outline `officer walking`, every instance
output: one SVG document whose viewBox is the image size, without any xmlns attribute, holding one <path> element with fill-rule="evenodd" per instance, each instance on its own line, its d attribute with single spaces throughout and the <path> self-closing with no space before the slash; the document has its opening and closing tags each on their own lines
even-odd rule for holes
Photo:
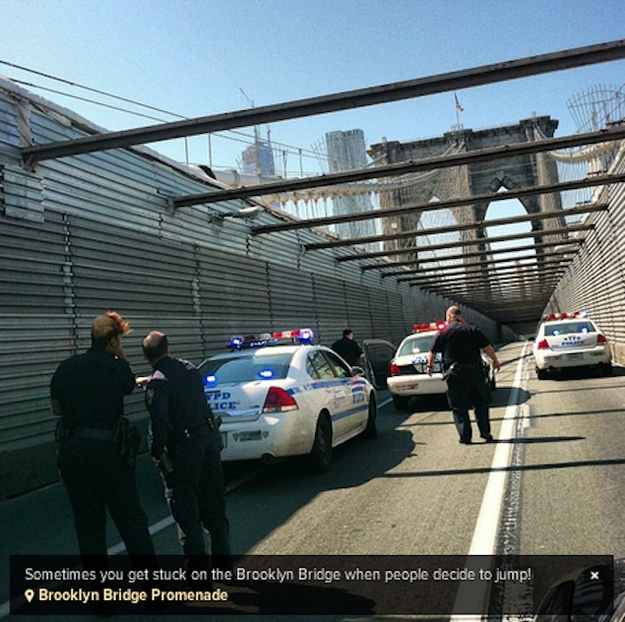
<svg viewBox="0 0 625 622">
<path fill-rule="evenodd" d="M 212 565 L 226 570 L 231 567 L 229 525 L 226 515 L 224 481 L 220 458 L 220 439 L 218 427 L 206 399 L 200 373 L 190 362 L 170 357 L 168 339 L 164 334 L 154 331 L 143 340 L 143 352 L 154 371 L 147 384 L 146 403 L 151 418 L 152 432 L 151 454 L 153 462 L 161 467 L 170 498 L 170 508 L 183 536 L 183 550 L 189 569 L 209 570 L 210 566 L 209 550 L 212 554 Z M 211 548 L 207 546 L 204 528 L 210 533 Z"/>
<path fill-rule="evenodd" d="M 468 410 L 473 406 L 480 435 L 487 442 L 494 442 L 491 432 L 489 417 L 489 396 L 483 371 L 481 355 L 482 350 L 490 357 L 496 370 L 500 368 L 499 361 L 492 345 L 484 334 L 476 326 L 466 323 L 459 308 L 451 305 L 446 312 L 447 327 L 433 338 L 428 355 L 428 363 L 427 372 L 431 377 L 436 353 L 442 353 L 444 374 L 446 378 L 448 401 L 453 413 L 455 423 L 459 436 L 459 442 L 463 444 L 472 444 L 472 430 Z"/>
<path fill-rule="evenodd" d="M 59 365 L 51 381 L 51 403 L 54 414 L 61 417 L 57 461 L 72 509 L 79 548 L 85 567 L 107 568 L 106 517 L 107 508 L 116 525 L 135 566 L 142 568 L 157 568 L 155 550 L 149 533 L 147 516 L 141 507 L 135 481 L 134 466 L 123 460 L 118 446 L 112 442 L 113 432 L 124 412 L 124 396 L 131 393 L 135 386 L 135 378 L 122 347 L 122 337 L 131 331 L 129 324 L 117 313 L 109 312 L 94 318 L 91 331 L 91 348 L 83 354 L 72 356 Z"/>
<path fill-rule="evenodd" d="M 331 349 L 341 356 L 350 366 L 357 366 L 361 364 L 361 360 L 364 359 L 364 353 L 358 344 L 354 339 L 353 331 L 349 328 L 343 329 L 342 338 L 336 341 L 332 344 Z"/>
</svg>

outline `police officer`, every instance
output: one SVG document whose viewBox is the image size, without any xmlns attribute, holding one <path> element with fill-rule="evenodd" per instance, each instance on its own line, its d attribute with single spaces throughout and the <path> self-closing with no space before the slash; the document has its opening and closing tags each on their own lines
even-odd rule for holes
<svg viewBox="0 0 625 622">
<path fill-rule="evenodd" d="M 207 402 L 201 377 L 197 369 L 189 361 L 171 358 L 167 337 L 162 333 L 154 331 L 143 340 L 143 352 L 154 371 L 147 384 L 146 403 L 151 418 L 152 432 L 151 454 L 153 462 L 160 466 L 170 494 L 170 508 L 183 536 L 183 550 L 189 569 L 206 570 L 210 568 L 209 551 L 205 537 L 204 527 L 209 532 L 214 566 L 229 569 L 231 565 L 229 523 L 226 515 L 224 481 L 220 458 L 220 439 L 218 427 Z"/>
<path fill-rule="evenodd" d="M 494 442 L 491 432 L 489 417 L 489 395 L 483 370 L 481 355 L 482 350 L 492 359 L 494 368 L 498 370 L 500 366 L 497 356 L 492 345 L 483 333 L 477 327 L 465 322 L 458 306 L 450 306 L 446 313 L 447 326 L 433 338 L 428 355 L 427 373 L 431 376 L 436 353 L 442 353 L 444 374 L 447 382 L 447 395 L 459 436 L 459 442 L 463 444 L 472 444 L 472 429 L 468 411 L 473 406 L 480 435 L 487 442 Z"/>
<path fill-rule="evenodd" d="M 358 344 L 354 339 L 353 331 L 349 328 L 343 329 L 342 338 L 336 341 L 332 344 L 331 349 L 341 356 L 350 366 L 357 366 L 361 364 L 361 360 L 364 359 L 364 353 Z"/>
<path fill-rule="evenodd" d="M 85 566 L 107 568 L 107 551 L 105 527 L 107 508 L 116 525 L 135 566 L 139 568 L 157 568 L 155 550 L 149 533 L 147 516 L 141 507 L 135 481 L 134 467 L 123 460 L 118 447 L 112 442 L 112 431 L 124 413 L 124 396 L 131 393 L 135 386 L 135 379 L 122 345 L 122 337 L 131 331 L 129 324 L 117 313 L 109 312 L 94 318 L 91 330 L 91 348 L 83 354 L 73 356 L 59 364 L 51 382 L 51 401 L 53 413 L 61 417 L 57 462 L 71 505 L 80 552 Z"/>
</svg>

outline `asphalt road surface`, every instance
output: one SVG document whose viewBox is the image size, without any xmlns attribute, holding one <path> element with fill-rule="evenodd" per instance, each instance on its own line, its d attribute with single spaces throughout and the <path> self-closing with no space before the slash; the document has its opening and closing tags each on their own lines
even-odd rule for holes
<svg viewBox="0 0 625 622">
<path fill-rule="evenodd" d="M 625 488 L 625 369 L 616 366 L 612 377 L 603 377 L 591 372 L 578 372 L 539 382 L 535 376 L 529 345 L 517 342 L 503 347 L 499 353 L 502 364 L 490 412 L 496 444 L 482 443 L 474 423 L 474 444 L 460 446 L 445 398 L 417 399 L 406 412 L 395 411 L 387 391 L 379 393 L 378 438 L 371 440 L 355 439 L 335 449 L 329 472 L 310 475 L 301 460 L 287 460 L 270 465 L 256 463 L 228 465 L 228 505 L 234 553 L 265 555 L 384 556 L 467 555 L 612 555 L 625 558 L 625 523 L 622 519 Z M 76 554 L 76 545 L 69 505 L 62 486 L 55 485 L 0 504 L 2 571 L 0 617 L 9 617 L 9 555 Z M 145 455 L 138 461 L 138 479 L 143 503 L 151 522 L 157 552 L 162 555 L 179 554 L 176 532 L 162 496 L 159 476 Z M 124 552 L 113 526 L 108 537 L 112 553 Z M 345 615 L 330 619 L 355 620 L 360 617 Z"/>
</svg>

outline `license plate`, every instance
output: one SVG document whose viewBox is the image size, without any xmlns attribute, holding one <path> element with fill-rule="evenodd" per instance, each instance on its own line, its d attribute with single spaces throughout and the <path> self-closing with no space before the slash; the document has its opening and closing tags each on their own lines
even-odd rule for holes
<svg viewBox="0 0 625 622">
<path fill-rule="evenodd" d="M 400 389 L 409 390 L 414 390 L 418 389 L 419 385 L 418 383 L 411 383 L 409 384 L 404 384 L 398 385 Z"/>
<path fill-rule="evenodd" d="M 583 354 L 581 353 L 572 353 L 567 355 L 568 360 L 582 360 L 583 358 Z"/>
</svg>

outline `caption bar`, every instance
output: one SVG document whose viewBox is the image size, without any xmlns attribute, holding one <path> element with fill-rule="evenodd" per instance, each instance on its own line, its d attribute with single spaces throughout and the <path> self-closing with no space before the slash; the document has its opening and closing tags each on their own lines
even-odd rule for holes
<svg viewBox="0 0 625 622">
<path fill-rule="evenodd" d="M 80 557 L 38 556 L 11 556 L 11 613 L 23 615 L 86 615 L 105 602 L 118 614 L 134 614 L 158 610 L 159 614 L 179 614 L 197 607 L 207 608 L 211 614 L 322 615 L 535 615 L 549 591 L 562 578 L 574 576 L 584 591 L 589 614 L 606 613 L 613 599 L 614 562 L 612 557 L 602 556 L 265 556 L 244 556 L 233 558 L 233 570 L 189 570 L 180 556 L 159 557 L 159 569 L 142 568 L 136 559 L 134 567 L 127 556 L 110 557 L 106 566 L 82 567 Z"/>
</svg>

